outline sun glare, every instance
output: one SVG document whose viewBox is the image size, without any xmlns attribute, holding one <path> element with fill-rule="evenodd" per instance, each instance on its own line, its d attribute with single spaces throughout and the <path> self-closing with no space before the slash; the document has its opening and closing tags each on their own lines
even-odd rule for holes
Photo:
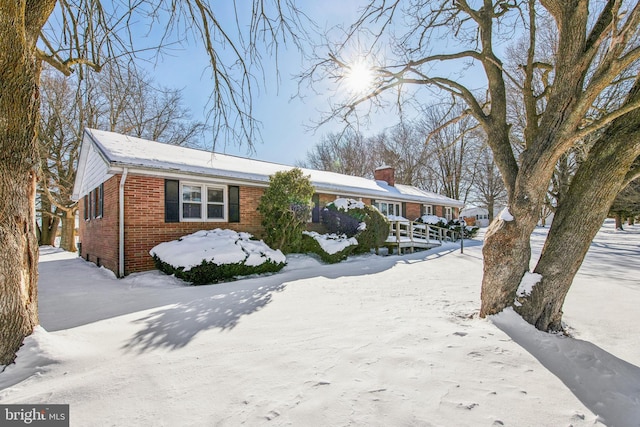
<svg viewBox="0 0 640 427">
<path fill-rule="evenodd" d="M 365 61 L 358 61 L 349 67 L 345 76 L 346 85 L 349 90 L 355 93 L 363 92 L 371 88 L 373 84 L 374 76 L 372 68 Z"/>
</svg>

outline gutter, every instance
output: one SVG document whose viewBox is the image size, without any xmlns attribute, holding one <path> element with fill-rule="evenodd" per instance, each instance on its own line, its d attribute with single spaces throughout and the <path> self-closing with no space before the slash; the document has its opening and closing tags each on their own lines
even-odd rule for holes
<svg viewBox="0 0 640 427">
<path fill-rule="evenodd" d="M 122 174 L 119 186 L 119 250 L 118 271 L 118 275 L 120 278 L 124 277 L 125 267 L 124 269 L 125 253 L 125 246 L 124 237 L 125 233 L 124 222 L 124 186 L 127 178 L 128 172 L 128 168 L 125 167 Z"/>
</svg>

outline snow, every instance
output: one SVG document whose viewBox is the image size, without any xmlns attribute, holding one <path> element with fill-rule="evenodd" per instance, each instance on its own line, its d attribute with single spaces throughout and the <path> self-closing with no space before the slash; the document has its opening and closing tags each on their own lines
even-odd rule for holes
<svg viewBox="0 0 640 427">
<path fill-rule="evenodd" d="M 350 246 L 357 246 L 358 242 L 355 237 L 347 238 L 346 235 L 326 234 L 320 234 L 316 232 L 310 232 L 306 231 L 302 233 L 310 236 L 315 239 L 323 250 L 325 252 L 331 255 L 339 252 Z"/>
<path fill-rule="evenodd" d="M 248 233 L 239 233 L 232 230 L 219 228 L 210 231 L 202 230 L 173 241 L 161 243 L 150 250 L 150 254 L 158 256 L 164 262 L 175 267 L 185 267 L 183 271 L 188 271 L 192 268 L 199 265 L 204 261 L 212 262 L 217 265 L 239 263 L 243 262 L 249 266 L 257 266 L 269 261 L 276 263 L 283 263 L 287 260 L 280 250 L 274 250 L 268 247 L 263 241 L 250 240 L 252 235 Z"/>
<path fill-rule="evenodd" d="M 520 284 L 515 294 L 519 297 L 524 297 L 530 295 L 532 291 L 534 286 L 542 281 L 542 275 L 535 273 L 526 272 L 522 279 Z"/>
<path fill-rule="evenodd" d="M 499 219 L 509 222 L 514 220 L 514 218 L 507 207 L 506 207 L 500 212 L 499 217 Z"/>
<path fill-rule="evenodd" d="M 437 215 L 423 215 L 421 218 L 422 222 L 428 224 L 434 225 L 437 224 L 441 222 L 447 225 L 448 221 L 446 218 L 435 216 Z"/>
<path fill-rule="evenodd" d="M 71 425 L 84 426 L 320 425 L 529 426 L 609 426 L 638 427 L 640 418 L 640 309 L 640 226 L 616 233 L 613 222 L 607 222 L 596 238 L 565 301 L 564 318 L 572 337 L 540 333 L 509 310 L 485 320 L 478 317 L 482 263 L 482 241 L 467 239 L 463 255 L 456 244 L 407 255 L 352 257 L 340 264 L 324 265 L 309 256 L 293 255 L 280 273 L 216 285 L 193 287 L 155 271 L 133 275 L 121 280 L 74 255 L 49 248 L 42 249 L 39 267 L 39 301 L 41 326 L 26 340 L 15 363 L 0 374 L 0 404 L 31 403 L 68 403 L 71 410 Z M 549 229 L 536 229 L 532 238 L 532 250 L 538 255 Z"/>
<path fill-rule="evenodd" d="M 130 168 L 129 173 L 134 173 L 138 170 L 145 174 L 154 171 L 163 174 L 174 174 L 178 172 L 192 176 L 196 174 L 203 178 L 219 178 L 248 181 L 261 184 L 267 184 L 270 176 L 277 172 L 291 170 L 292 166 L 228 155 L 162 143 L 129 136 L 117 133 L 86 128 L 81 153 L 78 176 L 74 188 L 74 199 L 80 198 L 89 186 L 81 184 L 84 179 L 90 179 L 89 175 L 97 171 L 85 171 L 83 164 L 91 163 L 87 157 L 93 155 L 98 164 L 107 165 L 110 173 L 118 173 L 125 167 Z M 421 203 L 463 207 L 463 202 L 410 186 L 399 185 L 391 186 L 385 182 L 331 172 L 302 168 L 303 175 L 308 175 L 317 191 L 332 194 L 356 195 L 360 197 L 371 197 L 377 199 L 388 199 L 410 201 Z"/>
<path fill-rule="evenodd" d="M 352 209 L 364 209 L 365 205 L 364 202 L 353 199 L 345 198 L 338 198 L 330 203 L 335 206 L 338 210 L 344 211 L 348 211 Z"/>
</svg>

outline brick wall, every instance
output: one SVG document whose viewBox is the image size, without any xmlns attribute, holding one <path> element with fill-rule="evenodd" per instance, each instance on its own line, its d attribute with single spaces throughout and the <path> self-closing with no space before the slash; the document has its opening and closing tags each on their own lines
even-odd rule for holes
<svg viewBox="0 0 640 427">
<path fill-rule="evenodd" d="M 421 215 L 421 204 L 407 202 L 406 204 L 406 208 L 405 217 L 410 220 L 412 221 L 420 217 Z"/>
<path fill-rule="evenodd" d="M 125 274 L 155 269 L 149 250 L 160 243 L 176 239 L 199 230 L 209 230 L 217 228 L 225 228 L 252 233 L 258 238 L 262 237 L 261 215 L 256 211 L 264 188 L 240 186 L 240 223 L 214 222 L 188 222 L 166 223 L 164 219 L 164 178 L 128 175 L 125 186 Z M 84 221 L 84 199 L 80 200 L 79 206 L 81 215 L 79 235 L 82 246 L 82 257 L 118 273 L 118 240 L 119 236 L 118 221 L 119 210 L 118 192 L 121 175 L 115 175 L 104 183 L 104 212 L 103 217 Z M 411 220 L 420 216 L 420 204 L 406 203 L 406 214 Z M 336 195 L 320 194 L 319 198 L 321 207 L 335 200 Z M 444 211 L 442 206 L 435 206 L 436 215 L 443 216 Z M 316 229 L 318 225 L 309 223 L 309 229 Z M 362 199 L 365 203 L 370 204 L 371 199 Z"/>
<path fill-rule="evenodd" d="M 166 223 L 164 219 L 164 179 L 155 177 L 137 176 L 128 176 L 125 188 L 125 274 L 153 269 L 155 268 L 152 258 L 149 254 L 149 250 L 160 243 L 177 239 L 185 235 L 201 230 L 211 230 L 217 228 L 222 228 L 248 232 L 260 238 L 261 228 L 261 217 L 256 209 L 264 190 L 260 188 L 250 187 L 240 187 L 240 223 L 216 222 L 186 222 Z"/>
<path fill-rule="evenodd" d="M 104 183 L 104 194 L 103 198 L 104 204 L 102 217 L 86 220 L 84 219 L 85 205 L 85 197 L 79 201 L 79 212 L 80 216 L 79 225 L 79 240 L 82 245 L 81 256 L 85 259 L 109 269 L 117 273 L 118 269 L 118 192 L 120 175 L 111 178 Z"/>
<path fill-rule="evenodd" d="M 395 186 L 395 169 L 390 167 L 382 168 L 374 170 L 374 179 L 380 181 L 386 181 L 390 186 Z"/>
</svg>

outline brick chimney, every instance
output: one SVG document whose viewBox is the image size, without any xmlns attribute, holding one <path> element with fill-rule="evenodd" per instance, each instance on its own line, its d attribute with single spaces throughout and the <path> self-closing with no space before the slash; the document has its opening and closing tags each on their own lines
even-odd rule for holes
<svg viewBox="0 0 640 427">
<path fill-rule="evenodd" d="M 395 168 L 385 165 L 375 168 L 374 175 L 375 180 L 383 181 L 387 182 L 391 186 L 395 186 Z"/>
</svg>

